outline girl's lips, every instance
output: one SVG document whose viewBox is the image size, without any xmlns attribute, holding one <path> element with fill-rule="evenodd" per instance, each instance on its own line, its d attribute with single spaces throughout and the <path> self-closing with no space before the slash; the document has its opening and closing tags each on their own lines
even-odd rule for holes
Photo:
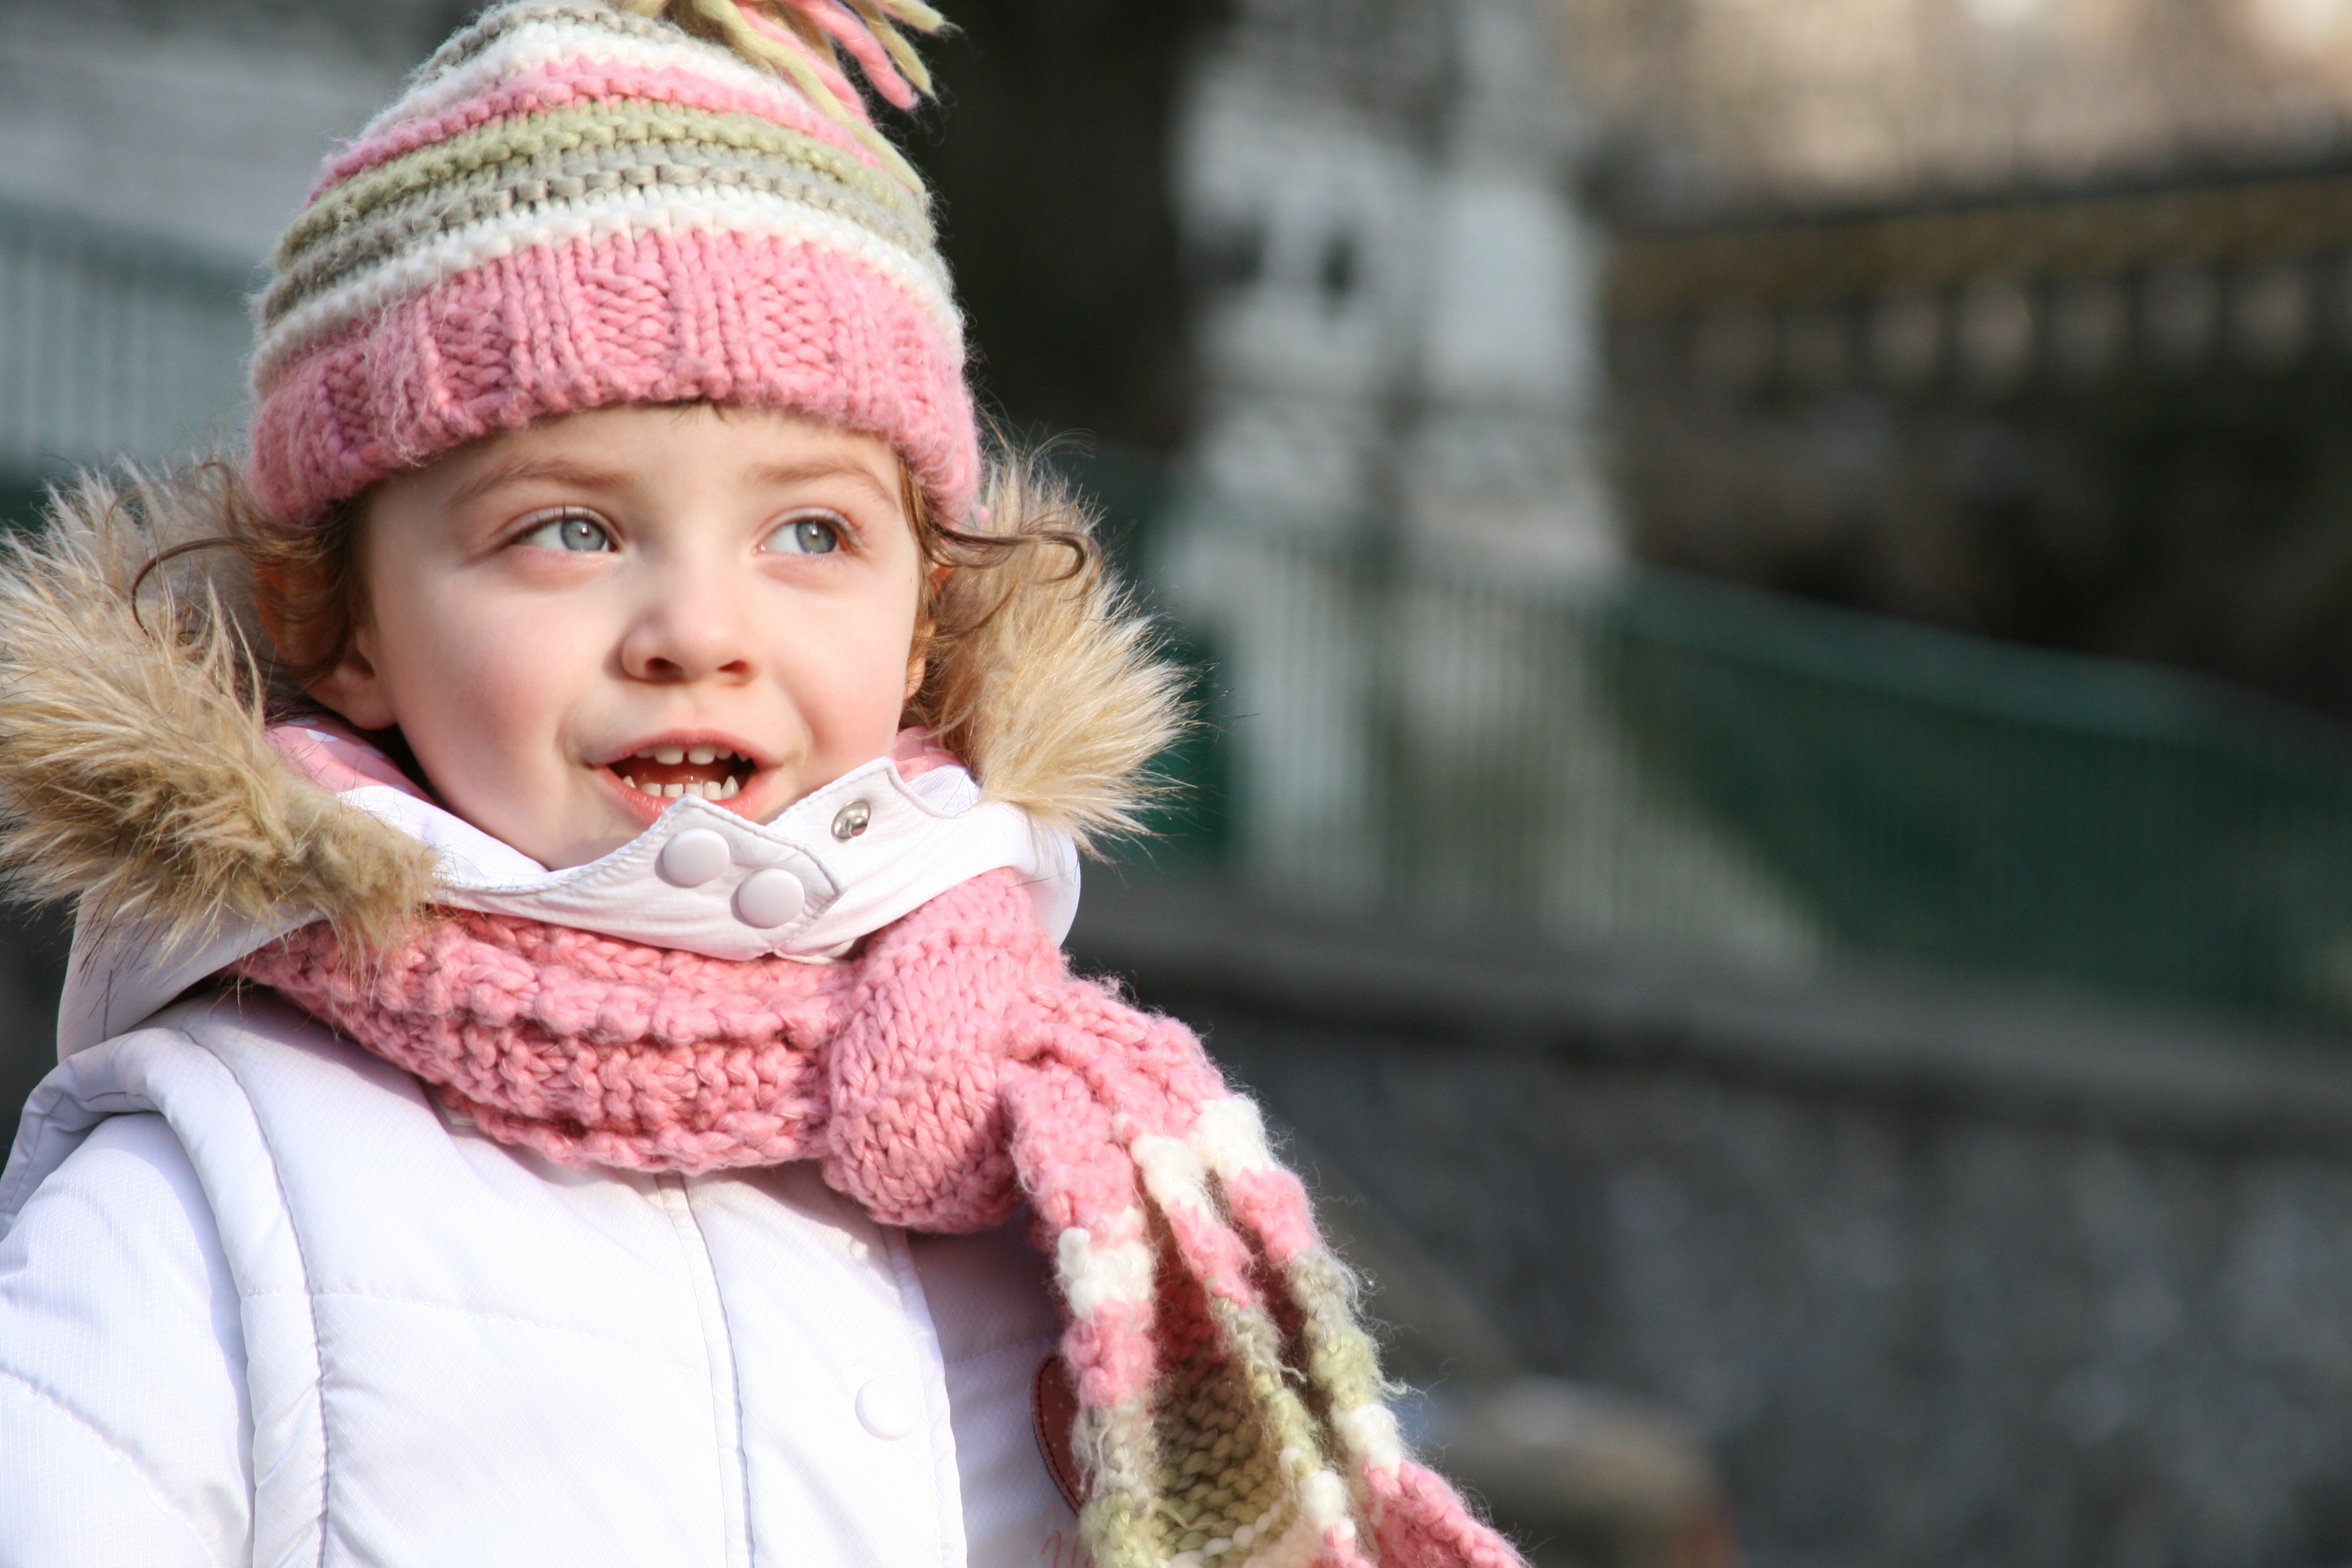
<svg viewBox="0 0 2352 1568">
<path fill-rule="evenodd" d="M 621 804 L 634 816 L 649 824 L 673 799 L 695 797 L 750 817 L 756 811 L 776 770 L 731 737 L 711 733 L 678 731 L 652 737 L 598 764 L 598 771 L 612 780 Z"/>
<path fill-rule="evenodd" d="M 679 796 L 656 795 L 630 783 L 624 773 L 625 764 L 614 764 L 595 770 L 619 807 L 642 824 L 649 826 Z M 754 821 L 761 819 L 761 807 L 774 774 L 772 770 L 761 770 L 744 778 L 734 795 L 717 799 L 703 795 L 711 805 Z"/>
</svg>

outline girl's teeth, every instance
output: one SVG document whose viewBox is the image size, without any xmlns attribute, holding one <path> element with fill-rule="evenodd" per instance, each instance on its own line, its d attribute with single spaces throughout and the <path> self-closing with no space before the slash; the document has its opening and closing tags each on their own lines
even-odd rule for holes
<svg viewBox="0 0 2352 1568">
<path fill-rule="evenodd" d="M 741 791 L 741 778 L 731 774 L 721 780 L 639 783 L 632 774 L 619 774 L 626 786 L 655 798 L 678 798 L 696 795 L 713 802 L 735 798 Z M 729 748 L 712 746 L 649 748 L 637 753 L 638 759 L 673 765 L 684 763 L 706 766 L 717 763 L 735 763 L 740 755 Z"/>
</svg>

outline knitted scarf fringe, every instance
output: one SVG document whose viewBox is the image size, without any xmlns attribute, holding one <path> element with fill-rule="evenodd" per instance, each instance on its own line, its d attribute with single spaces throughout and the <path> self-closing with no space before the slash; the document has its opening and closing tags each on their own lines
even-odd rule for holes
<svg viewBox="0 0 2352 1568">
<path fill-rule="evenodd" d="M 1080 1526 L 1098 1568 L 1497 1568 L 1521 1559 L 1404 1448 L 1347 1269 L 1322 1241 L 1300 1181 L 1274 1158 L 1256 1105 L 1227 1089 L 1189 1029 L 1068 973 L 1011 872 L 995 872 L 956 889 L 872 938 L 854 961 L 824 967 L 772 960 L 731 963 L 523 921 L 454 912 L 364 966 L 350 963 L 328 925 L 308 927 L 243 960 L 237 971 L 418 1077 L 490 1136 L 571 1165 L 698 1172 L 814 1158 L 827 1182 L 886 1225 L 964 1232 L 1001 1223 L 1026 1198 L 1067 1316 L 1061 1351 L 1078 1395 L 1074 1447 L 1087 1492 Z"/>
</svg>

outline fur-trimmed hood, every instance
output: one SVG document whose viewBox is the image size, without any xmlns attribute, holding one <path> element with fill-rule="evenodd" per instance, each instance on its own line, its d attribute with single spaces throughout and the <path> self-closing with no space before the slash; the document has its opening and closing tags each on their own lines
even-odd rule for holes
<svg viewBox="0 0 2352 1568">
<path fill-rule="evenodd" d="M 45 527 L 0 554 L 0 868 L 21 894 L 79 903 L 75 966 L 85 990 L 118 991 L 121 965 L 210 970 L 295 925 L 324 918 L 362 948 L 394 941 L 421 910 L 438 901 L 485 907 L 470 893 L 499 883 L 451 850 L 453 835 L 356 802 L 369 791 L 338 795 L 299 773 L 268 733 L 290 692 L 272 689 L 243 558 L 232 548 L 195 548 L 150 565 L 175 547 L 218 537 L 232 478 L 216 466 L 166 479 L 86 479 L 55 499 Z M 946 593 L 986 595 L 996 610 L 942 656 L 940 738 L 978 779 L 981 804 L 1087 847 L 1137 826 L 1136 813 L 1153 790 L 1148 764 L 1181 730 L 1181 674 L 1159 657 L 1150 624 L 1108 578 L 1063 575 L 1064 552 L 1045 547 L 1014 550 L 1002 564 L 953 573 Z M 1056 482 L 1010 470 L 992 487 L 991 513 L 1004 531 L 1049 513 L 1082 520 Z M 838 867 L 800 871 L 819 904 L 844 875 Z M 709 807 L 709 826 L 738 836 L 763 830 Z M 648 868 L 659 848 L 660 823 L 634 847 Z M 663 819 L 672 836 L 695 814 L 673 808 Z"/>
</svg>

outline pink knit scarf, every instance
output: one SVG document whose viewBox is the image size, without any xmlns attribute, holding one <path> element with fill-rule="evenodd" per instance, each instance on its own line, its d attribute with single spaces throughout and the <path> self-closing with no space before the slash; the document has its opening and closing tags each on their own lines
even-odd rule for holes
<svg viewBox="0 0 2352 1568">
<path fill-rule="evenodd" d="M 730 962 L 521 920 L 451 911 L 365 968 L 350 964 L 328 925 L 310 925 L 243 960 L 237 970 L 433 1086 L 445 1103 L 495 1138 L 568 1164 L 691 1172 L 815 1159 L 826 1182 L 885 1224 L 950 1233 L 1001 1224 L 1025 1197 L 1053 1253 L 1066 1320 L 1062 1352 L 1078 1393 L 1074 1447 L 1088 1494 L 1080 1520 L 1099 1568 L 1393 1565 L 1397 1568 L 1517 1564 L 1517 1553 L 1402 1449 L 1342 1268 L 1323 1246 L 1298 1182 L 1269 1154 L 1254 1105 L 1229 1091 L 1189 1030 L 1070 974 L 1009 870 L 966 882 L 875 935 L 852 961 L 821 966 L 778 959 Z"/>
</svg>

